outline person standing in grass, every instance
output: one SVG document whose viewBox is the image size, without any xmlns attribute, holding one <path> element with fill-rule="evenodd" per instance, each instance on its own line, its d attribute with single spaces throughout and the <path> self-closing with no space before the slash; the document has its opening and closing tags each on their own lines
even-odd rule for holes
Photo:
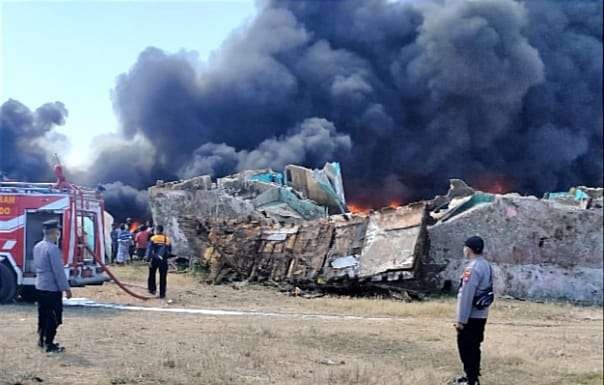
<svg viewBox="0 0 604 385">
<path fill-rule="evenodd" d="M 477 236 L 472 236 L 466 240 L 463 250 L 464 255 L 468 260 L 465 266 L 460 280 L 457 304 L 457 314 L 455 326 L 457 333 L 457 342 L 460 358 L 464 368 L 465 376 L 456 379 L 456 384 L 479 385 L 481 354 L 480 347 L 484 337 L 484 332 L 490 306 L 494 299 L 493 290 L 493 279 L 492 268 L 483 256 L 484 244 L 483 239 Z"/>
<path fill-rule="evenodd" d="M 58 327 L 62 324 L 63 305 L 62 300 L 62 292 L 65 292 L 67 299 L 71 298 L 72 294 L 65 272 L 62 253 L 57 244 L 61 234 L 61 226 L 57 220 L 50 220 L 43 223 L 43 229 L 44 239 L 35 245 L 33 251 L 33 257 L 36 275 L 35 284 L 38 308 L 38 331 L 39 337 L 38 346 L 49 352 L 61 352 L 65 349 L 54 341 Z"/>
<path fill-rule="evenodd" d="M 111 241 L 111 258 L 110 263 L 114 263 L 116 260 L 117 253 L 118 249 L 118 235 L 120 230 L 119 225 L 118 223 L 113 223 L 112 225 L 112 229 L 110 233 Z"/>
<path fill-rule="evenodd" d="M 135 238 L 136 253 L 137 259 L 142 260 L 144 259 L 146 252 L 150 236 L 150 233 L 146 225 L 142 225 L 136 235 Z"/>
<path fill-rule="evenodd" d="M 129 250 L 133 242 L 131 233 L 128 231 L 125 224 L 121 224 L 120 229 L 118 233 L 118 250 L 116 258 L 117 265 L 122 265 L 128 261 L 130 255 Z"/>
<path fill-rule="evenodd" d="M 168 237 L 164 233 L 164 229 L 162 225 L 157 225 L 155 228 L 155 234 L 150 239 L 148 243 L 147 256 L 149 259 L 149 265 L 148 288 L 149 293 L 155 295 L 156 291 L 156 273 L 159 269 L 159 298 L 165 298 L 167 282 L 168 263 L 168 259 L 171 253 L 171 243 Z"/>
</svg>

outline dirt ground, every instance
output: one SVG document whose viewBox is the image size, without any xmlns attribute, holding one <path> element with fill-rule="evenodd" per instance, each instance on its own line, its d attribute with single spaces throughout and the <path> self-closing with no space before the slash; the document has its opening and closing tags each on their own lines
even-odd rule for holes
<svg viewBox="0 0 604 385">
<path fill-rule="evenodd" d="M 402 384 L 425 385 L 445 384 L 460 371 L 452 322 L 455 304 L 453 298 L 433 299 L 417 303 L 404 303 L 392 300 L 327 297 L 311 299 L 289 297 L 272 288 L 252 285 L 236 288 L 229 286 L 210 286 L 198 283 L 199 277 L 185 274 L 170 274 L 168 278 L 168 299 L 141 302 L 123 293 L 114 284 L 74 289 L 74 296 L 90 298 L 96 301 L 165 308 L 192 308 L 258 311 L 283 314 L 279 316 L 217 316 L 72 307 L 65 309 L 64 322 L 56 339 L 68 348 L 65 353 L 47 355 L 36 347 L 36 308 L 31 303 L 0 306 L 0 384 L 270 384 L 295 385 L 348 384 L 371 385 Z M 492 310 L 483 347 L 483 384 L 564 385 L 600 385 L 603 381 L 603 312 L 601 307 L 578 307 L 567 304 L 544 304 L 498 299 Z M 135 291 L 144 293 L 145 266 L 114 268 L 119 277 L 132 284 Z M 358 318 L 335 318 L 302 317 L 303 314 L 354 315 Z"/>
</svg>

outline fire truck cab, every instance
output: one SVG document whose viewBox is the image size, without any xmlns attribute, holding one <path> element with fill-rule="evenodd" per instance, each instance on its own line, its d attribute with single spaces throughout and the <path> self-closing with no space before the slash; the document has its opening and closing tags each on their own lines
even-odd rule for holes
<svg viewBox="0 0 604 385">
<path fill-rule="evenodd" d="M 33 292 L 35 281 L 35 268 L 33 264 L 33 247 L 43 238 L 42 225 L 46 220 L 57 219 L 62 225 L 62 234 L 58 245 L 62 251 L 66 276 L 71 286 L 82 286 L 92 284 L 101 284 L 108 279 L 105 275 L 99 261 L 105 262 L 104 206 L 101 193 L 96 191 L 69 184 L 13 182 L 0 182 L 0 303 L 10 301 L 19 293 Z"/>
</svg>

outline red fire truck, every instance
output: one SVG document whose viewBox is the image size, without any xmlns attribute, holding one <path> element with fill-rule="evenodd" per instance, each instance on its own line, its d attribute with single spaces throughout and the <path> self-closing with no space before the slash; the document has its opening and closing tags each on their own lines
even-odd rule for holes
<svg viewBox="0 0 604 385">
<path fill-rule="evenodd" d="M 65 181 L 59 166 L 54 171 L 57 176 L 57 183 L 36 183 L 0 181 L 0 303 L 10 301 L 19 293 L 25 297 L 32 292 L 35 282 L 35 269 L 33 265 L 33 249 L 35 244 L 42 239 L 42 223 L 51 219 L 55 219 L 62 223 L 62 234 L 59 245 L 63 253 L 65 273 L 72 286 L 82 286 L 92 284 L 101 284 L 108 279 L 103 272 L 102 264 L 105 258 L 104 206 L 101 191 L 88 189 L 74 185 Z"/>
</svg>

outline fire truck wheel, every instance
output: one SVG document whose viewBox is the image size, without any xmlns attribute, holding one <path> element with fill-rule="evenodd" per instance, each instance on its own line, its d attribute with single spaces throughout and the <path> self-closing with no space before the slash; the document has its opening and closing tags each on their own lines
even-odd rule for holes
<svg viewBox="0 0 604 385">
<path fill-rule="evenodd" d="M 21 286 L 18 291 L 18 299 L 19 301 L 28 302 L 32 303 L 36 301 L 37 297 L 35 287 L 33 286 Z"/>
<path fill-rule="evenodd" d="M 5 303 L 13 300 L 16 294 L 17 290 L 17 284 L 15 275 L 11 268 L 1 263 L 0 264 L 0 303 Z"/>
</svg>

